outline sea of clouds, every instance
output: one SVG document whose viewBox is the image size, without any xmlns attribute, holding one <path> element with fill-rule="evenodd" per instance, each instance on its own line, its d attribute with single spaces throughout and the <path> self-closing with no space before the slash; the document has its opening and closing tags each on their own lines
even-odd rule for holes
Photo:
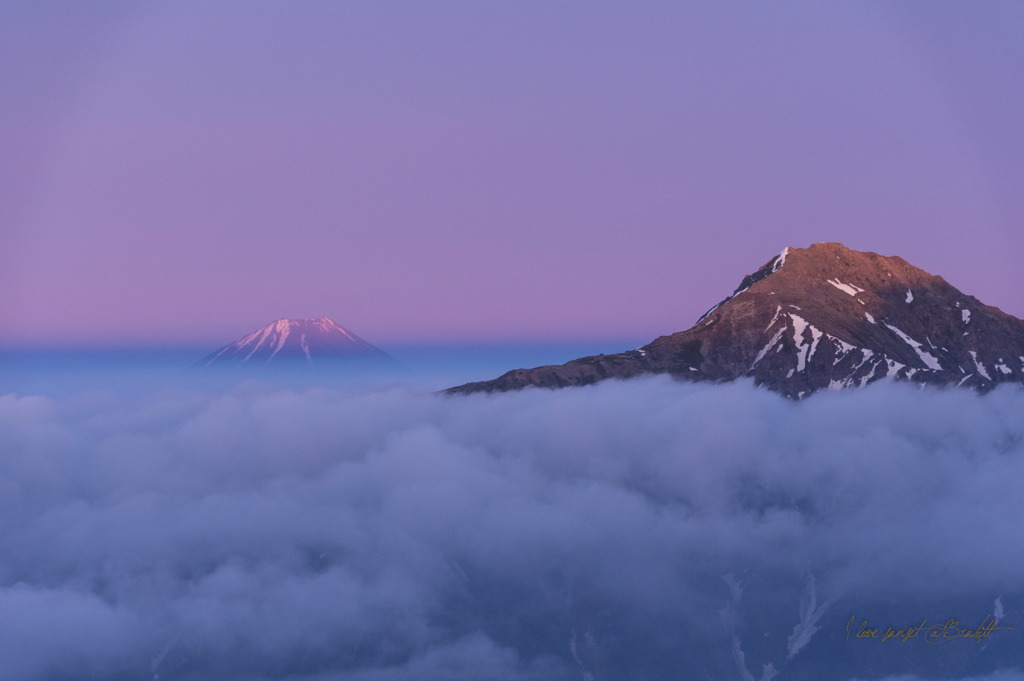
<svg viewBox="0 0 1024 681">
<path fill-rule="evenodd" d="M 1024 389 L 1004 387 L 988 395 L 886 384 L 792 402 L 747 384 L 689 385 L 658 377 L 563 390 L 452 397 L 395 386 L 296 390 L 246 381 L 224 390 L 172 385 L 143 393 L 106 390 L 0 395 L 0 680 L 377 681 L 472 680 L 753 679 L 1021 681 L 1024 677 Z M 857 638 L 857 628 L 948 624 L 944 641 Z M 953 637 L 949 632 L 977 628 L 987 617 L 1003 628 L 976 638 Z"/>
</svg>

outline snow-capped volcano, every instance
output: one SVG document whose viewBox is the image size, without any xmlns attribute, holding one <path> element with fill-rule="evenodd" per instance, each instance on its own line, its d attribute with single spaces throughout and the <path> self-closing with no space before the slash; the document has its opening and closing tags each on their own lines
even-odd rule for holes
<svg viewBox="0 0 1024 681">
<path fill-rule="evenodd" d="M 907 263 L 901 258 L 854 251 L 838 243 L 819 243 L 804 249 L 787 248 L 744 279 L 734 293 L 703 315 L 691 329 L 660 338 L 633 351 L 576 359 L 564 365 L 514 370 L 494 380 L 450 388 L 451 393 L 512 390 L 528 386 L 553 387 L 590 384 L 609 377 L 623 378 L 650 373 L 669 373 L 683 380 L 721 382 L 749 376 L 755 383 L 796 399 L 819 390 L 861 386 L 880 379 L 908 380 L 920 383 L 963 386 L 986 390 L 1005 382 L 1024 383 L 1024 322 L 957 290 L 947 282 Z"/>
<path fill-rule="evenodd" d="M 277 359 L 300 359 L 311 365 L 318 359 L 337 358 L 391 360 L 389 355 L 326 317 L 301 319 L 280 319 L 214 352 L 202 361 L 205 366 L 214 363 L 236 363 L 265 364 Z"/>
</svg>

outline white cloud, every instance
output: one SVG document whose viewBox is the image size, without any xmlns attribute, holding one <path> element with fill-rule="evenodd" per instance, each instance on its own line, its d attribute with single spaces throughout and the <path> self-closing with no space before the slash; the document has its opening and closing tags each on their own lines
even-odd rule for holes
<svg viewBox="0 0 1024 681">
<path fill-rule="evenodd" d="M 986 396 L 897 385 L 819 396 L 796 404 L 747 385 L 684 385 L 660 378 L 557 391 L 533 390 L 492 396 L 442 397 L 403 391 L 290 391 L 252 384 L 220 393 L 179 389 L 142 396 L 0 397 L 0 637 L 2 677 L 55 680 L 69 669 L 83 679 L 144 678 L 153 665 L 162 679 L 390 679 L 437 678 L 608 679 L 632 672 L 639 678 L 673 678 L 682 669 L 741 679 L 731 651 L 735 635 L 750 670 L 773 664 L 782 678 L 844 659 L 849 677 L 866 675 L 859 663 L 883 650 L 843 639 L 850 612 L 892 622 L 942 616 L 955 603 L 965 621 L 988 612 L 999 595 L 1010 627 L 1021 614 L 1023 544 L 1017 519 L 1024 517 L 1021 389 L 1001 389 Z M 963 676 L 1007 665 L 1003 647 L 1020 632 L 994 632 L 991 651 L 963 661 Z M 582 670 L 569 649 L 573 630 L 591 636 Z M 787 660 L 787 637 L 799 634 L 799 645 Z M 733 603 L 726 574 L 743 588 Z M 718 614 L 729 607 L 728 628 Z"/>
</svg>

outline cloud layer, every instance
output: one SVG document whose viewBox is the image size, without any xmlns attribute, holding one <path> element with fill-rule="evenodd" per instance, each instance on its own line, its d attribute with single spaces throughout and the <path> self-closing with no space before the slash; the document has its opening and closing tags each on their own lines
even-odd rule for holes
<svg viewBox="0 0 1024 681">
<path fill-rule="evenodd" d="M 1023 390 L 1006 388 L 987 395 L 890 385 L 790 402 L 746 385 L 698 386 L 657 379 L 606 383 L 583 389 L 450 398 L 400 391 L 289 391 L 250 383 L 222 393 L 176 388 L 142 397 L 100 393 L 64 398 L 0 395 L 0 678 L 293 680 L 723 678 L 901 678 L 905 677 L 1020 679 L 1021 636 L 1024 495 Z M 971 628 L 999 609 L 1005 629 L 979 640 L 885 642 L 849 636 L 848 618 L 880 625 L 938 624 L 954 617 Z"/>
</svg>

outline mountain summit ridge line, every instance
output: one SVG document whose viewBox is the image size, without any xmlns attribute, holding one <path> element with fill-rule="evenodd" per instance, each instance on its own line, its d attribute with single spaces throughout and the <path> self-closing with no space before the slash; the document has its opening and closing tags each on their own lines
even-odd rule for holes
<svg viewBox="0 0 1024 681">
<path fill-rule="evenodd" d="M 907 380 L 922 384 L 963 386 L 987 391 L 1004 382 L 1024 383 L 1024 322 L 959 291 L 943 279 L 911 265 L 902 258 L 852 250 L 839 243 L 816 243 L 805 249 L 786 248 L 744 279 L 733 293 L 703 315 L 692 328 L 658 338 L 636 350 L 580 358 L 564 364 L 513 370 L 495 379 L 456 386 L 443 392 L 453 394 L 515 390 L 531 386 L 553 388 L 593 384 L 604 379 L 666 373 L 681 380 L 723 382 L 743 378 L 796 400 L 823 389 L 840 389 L 863 386 L 878 380 Z"/>
</svg>

